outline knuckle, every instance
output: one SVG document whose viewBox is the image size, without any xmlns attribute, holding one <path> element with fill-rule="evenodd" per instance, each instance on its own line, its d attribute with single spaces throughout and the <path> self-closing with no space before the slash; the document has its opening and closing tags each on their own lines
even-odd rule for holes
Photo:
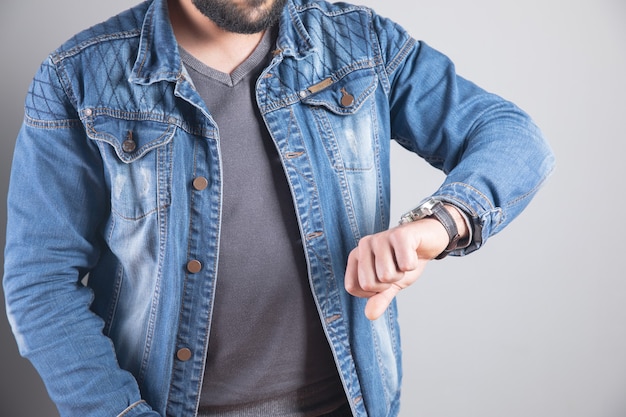
<svg viewBox="0 0 626 417">
<path fill-rule="evenodd" d="M 405 272 L 411 271 L 415 269 L 416 269 L 417 265 L 414 259 L 410 259 L 409 257 L 402 257 L 404 258 L 398 260 L 398 267 L 400 271 Z"/>
<path fill-rule="evenodd" d="M 344 286 L 347 292 L 352 293 L 358 288 L 354 280 L 346 278 L 344 282 Z"/>
<path fill-rule="evenodd" d="M 377 289 L 375 284 L 368 282 L 366 282 L 360 285 L 360 289 L 368 293 L 373 293 L 377 292 Z"/>
<path fill-rule="evenodd" d="M 362 247 L 370 246 L 373 239 L 373 236 L 371 235 L 367 235 L 362 237 L 361 238 L 358 242 L 358 244 L 357 246 L 361 248 Z"/>
<path fill-rule="evenodd" d="M 376 276 L 378 276 L 378 280 L 383 283 L 391 283 L 397 281 L 398 277 L 397 271 L 385 270 L 386 271 L 382 271 Z"/>
<path fill-rule="evenodd" d="M 406 232 L 405 228 L 395 228 L 390 230 L 389 231 L 388 238 L 389 242 L 393 245 L 402 243 L 405 240 Z"/>
</svg>

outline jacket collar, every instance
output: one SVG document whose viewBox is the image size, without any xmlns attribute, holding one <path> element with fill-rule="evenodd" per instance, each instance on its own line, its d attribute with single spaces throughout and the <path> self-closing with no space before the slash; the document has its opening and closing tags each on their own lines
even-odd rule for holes
<svg viewBox="0 0 626 417">
<path fill-rule="evenodd" d="M 297 0 L 289 0 L 279 22 L 279 32 L 277 42 L 277 48 L 286 56 L 292 56 L 297 59 L 301 59 L 315 51 L 311 38 L 302 21 L 299 16 L 298 6 L 296 3 Z"/>
<path fill-rule="evenodd" d="M 134 83 L 146 85 L 161 81 L 175 81 L 180 78 L 183 71 L 182 63 L 178 49 L 178 45 L 170 22 L 168 9 L 167 0 L 153 0 L 145 15 L 141 30 L 138 54 L 132 70 L 132 74 L 129 80 Z M 298 14 L 296 0 L 289 0 L 279 21 L 279 32 L 277 42 L 277 49 L 285 56 L 292 56 L 300 60 L 314 51 L 310 37 Z"/>
</svg>

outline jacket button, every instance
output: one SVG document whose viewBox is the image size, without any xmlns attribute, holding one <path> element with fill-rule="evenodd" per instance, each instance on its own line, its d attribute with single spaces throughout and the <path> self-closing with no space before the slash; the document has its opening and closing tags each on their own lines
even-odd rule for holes
<svg viewBox="0 0 626 417">
<path fill-rule="evenodd" d="M 193 274 L 200 272 L 202 269 L 202 263 L 197 260 L 192 260 L 187 263 L 187 271 Z"/>
<path fill-rule="evenodd" d="M 194 179 L 192 184 L 193 184 L 194 189 L 198 190 L 196 191 L 201 191 L 207 188 L 208 186 L 208 181 L 205 177 L 201 177 L 201 176 Z"/>
<path fill-rule="evenodd" d="M 127 153 L 131 153 L 135 150 L 137 146 L 135 141 L 131 139 L 127 139 L 122 143 L 122 147 L 123 151 Z"/>
<path fill-rule="evenodd" d="M 348 92 L 345 88 L 341 89 L 342 96 L 341 101 L 341 105 L 344 107 L 349 107 L 353 105 L 355 100 L 353 95 Z"/>
<path fill-rule="evenodd" d="M 189 361 L 192 357 L 192 353 L 190 349 L 186 348 L 182 348 L 177 351 L 176 355 L 177 359 L 184 362 Z"/>
</svg>

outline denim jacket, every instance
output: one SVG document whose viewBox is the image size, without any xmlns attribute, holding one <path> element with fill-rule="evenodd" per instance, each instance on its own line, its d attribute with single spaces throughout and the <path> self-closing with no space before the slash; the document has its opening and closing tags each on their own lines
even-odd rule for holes
<svg viewBox="0 0 626 417">
<path fill-rule="evenodd" d="M 169 21 L 166 0 L 151 0 L 78 34 L 49 56 L 34 78 L 25 103 L 25 119 L 16 144 L 10 187 L 4 285 L 7 311 L 21 354 L 33 362 L 63 416 L 166 416 L 187 417 L 196 413 L 208 343 L 219 246 L 221 206 L 221 162 L 219 130 L 184 69 Z M 446 173 L 446 179 L 434 195 L 463 209 L 470 216 L 475 231 L 472 245 L 453 254 L 463 255 L 477 249 L 521 212 L 552 169 L 553 155 L 531 119 L 514 105 L 457 76 L 450 60 L 424 43 L 415 41 L 399 26 L 363 7 L 309 0 L 290 0 L 283 14 L 273 58 L 257 81 L 256 101 L 281 158 L 293 199 L 315 302 L 354 416 L 388 417 L 398 415 L 402 369 L 396 304 L 392 304 L 381 318 L 371 322 L 363 315 L 365 300 L 350 296 L 342 286 L 347 256 L 363 236 L 387 229 L 390 219 L 390 146 L 392 139 Z"/>
</svg>

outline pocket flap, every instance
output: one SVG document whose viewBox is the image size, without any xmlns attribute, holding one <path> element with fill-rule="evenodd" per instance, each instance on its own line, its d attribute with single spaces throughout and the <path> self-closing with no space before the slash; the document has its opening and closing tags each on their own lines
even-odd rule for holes
<svg viewBox="0 0 626 417">
<path fill-rule="evenodd" d="M 377 76 L 375 72 L 372 68 L 365 68 L 352 71 L 341 77 L 333 76 L 327 78 L 307 88 L 303 93 L 302 102 L 309 105 L 316 106 L 322 106 L 337 114 L 354 114 L 375 90 L 377 85 Z"/>
<path fill-rule="evenodd" d="M 113 147 L 118 158 L 125 163 L 130 163 L 140 158 L 148 152 L 153 149 L 166 144 L 172 140 L 175 130 L 176 125 L 152 120 L 131 120 L 116 118 L 106 115 L 99 115 L 90 118 L 86 121 L 87 135 L 93 140 L 99 141 L 107 143 Z"/>
</svg>

